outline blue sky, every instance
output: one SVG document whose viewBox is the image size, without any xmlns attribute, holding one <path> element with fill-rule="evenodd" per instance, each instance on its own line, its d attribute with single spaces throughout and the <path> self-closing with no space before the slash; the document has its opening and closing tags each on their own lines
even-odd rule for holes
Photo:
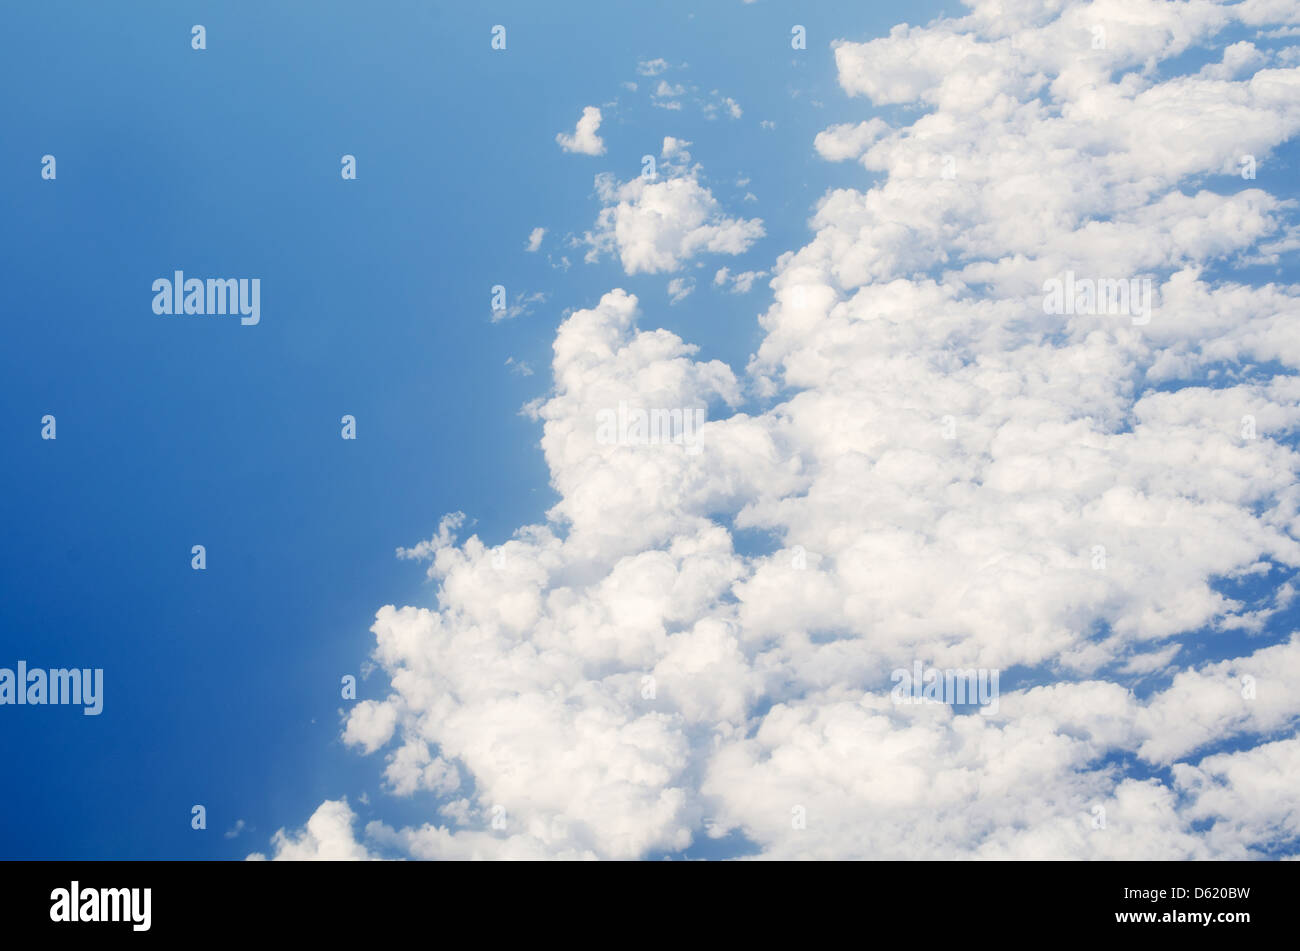
<svg viewBox="0 0 1300 951">
<path fill-rule="evenodd" d="M 7 858 L 235 858 L 266 851 L 276 829 L 298 829 L 321 803 L 346 798 L 359 820 L 401 829 L 433 821 L 447 796 L 385 792 L 384 754 L 362 756 L 344 744 L 339 679 L 368 665 L 375 613 L 385 604 L 436 608 L 439 582 L 393 552 L 434 535 L 445 513 L 466 513 L 465 535 L 499 546 L 562 499 L 539 445 L 543 425 L 520 408 L 552 393 L 551 350 L 562 322 L 618 286 L 640 299 L 642 331 L 662 327 L 741 376 L 767 335 L 757 319 L 774 301 L 767 284 L 780 256 L 809 244 L 816 202 L 831 188 L 869 189 L 887 177 L 854 161 L 830 162 L 812 144 L 824 129 L 877 117 L 903 128 L 932 108 L 846 95 L 830 42 L 885 37 L 893 25 L 963 12 L 957 4 L 737 3 L 436 5 L 419 3 L 288 5 L 14 3 L 0 15 L 6 35 L 23 38 L 1 64 L 8 346 L 0 348 L 4 442 L 0 665 L 103 667 L 105 713 L 86 718 L 74 707 L 0 709 L 0 754 L 22 780 L 3 784 L 0 853 Z M 638 273 L 612 252 L 584 261 L 601 204 L 593 179 L 602 172 L 628 183 L 669 135 L 684 141 L 725 215 L 763 219 L 763 235 L 738 255 L 701 254 L 673 273 Z M 261 278 L 261 323 L 154 315 L 150 284 L 180 268 L 189 276 Z M 643 855 L 721 856 L 762 852 L 765 835 L 727 795 L 701 791 L 690 845 L 649 835 Z M 1141 698 L 1193 667 L 1288 643 L 1295 611 L 1280 608 L 1253 637 L 1233 630 L 1208 648 L 1203 635 L 1149 678 L 1116 678 Z M 737 554 L 761 558 L 796 541 L 769 521 L 735 518 L 738 502 L 725 519 Z M 1295 283 L 1295 247 L 1265 264 L 1206 256 L 1205 275 Z M 1009 652 L 1005 669 L 1048 673 L 1004 681 L 1003 690 L 1086 678 L 1049 651 L 1032 663 Z M 555 143 L 588 105 L 602 108 L 603 155 L 571 154 Z M 1295 139 L 1286 136 L 1257 185 L 1278 198 L 1296 197 Z M 1175 61 L 1189 75 L 1258 30 L 1236 25 Z M 1224 748 L 1237 750 L 1293 734 L 1294 713 L 1282 712 Z M 759 414 L 804 386 L 783 378 L 772 395 L 746 383 L 736 408 Z M 719 268 L 768 271 L 748 294 L 722 293 L 712 283 Z M 1280 566 L 1250 589 L 1265 604 L 1293 572 L 1285 550 L 1260 543 Z M 523 315 L 493 322 L 488 297 L 497 283 L 515 300 L 541 294 Z M 1228 359 L 1234 373 L 1265 364 L 1269 380 L 1292 375 L 1290 350 L 1280 343 L 1281 365 L 1241 352 Z M 1183 175 L 1175 190 L 1233 193 L 1241 182 L 1213 173 Z M 358 700 L 384 701 L 397 664 L 361 680 Z M 754 698 L 743 732 L 755 733 L 774 702 L 795 702 L 780 690 Z M 680 110 L 656 107 L 650 91 L 661 81 L 682 85 Z M 709 809 L 729 812 L 727 835 L 710 840 L 701 833 Z M 1205 373 L 1139 382 L 1138 389 L 1181 389 Z M 693 278 L 694 292 L 672 304 L 669 278 Z M 791 23 L 807 26 L 808 51 L 790 50 Z M 738 118 L 705 108 L 729 96 L 744 110 Z M 44 414 L 57 417 L 57 441 L 39 439 Z M 458 761 L 465 789 L 474 789 L 472 753 Z M 490 28 L 507 26 L 507 50 L 490 49 Z M 340 179 L 342 155 L 356 155 L 357 180 Z M 340 439 L 342 415 L 356 416 L 358 439 Z M 207 830 L 190 829 L 192 805 L 206 806 Z M 207 49 L 191 50 L 191 25 L 205 25 Z M 41 180 L 42 155 L 57 157 L 57 179 Z M 206 546 L 207 570 L 190 569 L 194 544 Z M 1089 762 L 1121 761 L 1137 740 Z M 929 261 L 910 274 L 940 276 L 947 265 Z M 535 227 L 547 228 L 538 252 L 524 250 Z M 668 68 L 652 76 L 637 66 L 662 57 Z M 403 851 L 381 835 L 376 855 Z"/>
<path fill-rule="evenodd" d="M 123 8 L 21 3 L 4 11 L 6 33 L 25 38 L 4 63 L 6 258 L 10 263 L 10 345 L 2 349 L 7 438 L 16 449 L 4 469 L 6 571 L 0 628 L 9 663 L 104 667 L 107 710 L 97 721 L 70 710 L 12 709 L 0 737 L 4 754 L 43 779 L 5 789 L 5 855 L 17 858 L 243 857 L 250 843 L 221 835 L 240 818 L 263 838 L 325 797 L 376 789 L 376 769 L 338 744 L 339 677 L 360 672 L 375 607 L 430 598 L 422 572 L 392 558 L 455 509 L 471 514 L 482 537 L 496 541 L 541 516 L 552 499 L 533 424 L 517 410 L 545 390 L 549 341 L 563 309 L 594 302 L 617 265 L 561 272 L 522 252 L 532 227 L 589 227 L 592 174 L 553 145 L 592 92 L 634 78 L 636 61 L 662 56 L 694 63 L 693 81 L 780 103 L 790 87 L 833 100 L 833 67 L 823 54 L 801 69 L 758 69 L 746 53 L 762 37 L 785 46 L 786 11 L 748 10 L 744 21 L 690 4 L 668 4 L 635 16 L 605 4 L 573 3 L 558 11 L 521 3 L 469 10 L 419 3 L 315 5 L 309 17 L 293 5 L 136 4 Z M 710 142 L 711 163 L 743 170 L 766 195 L 771 247 L 793 242 L 826 174 L 805 148 L 821 117 L 783 114 L 780 135 L 688 115 L 678 123 L 639 102 L 605 137 L 632 170 L 666 132 Z M 191 276 L 261 276 L 264 320 L 256 327 L 160 320 L 149 310 L 151 281 L 180 267 Z M 685 302 L 664 324 L 691 332 L 706 354 L 742 364 L 755 333 L 745 301 Z M 528 318 L 492 325 L 489 289 L 550 294 Z M 871 31 L 888 20 L 842 3 L 802 19 Z M 55 445 L 30 440 L 46 412 L 58 420 Z M 492 56 L 490 27 L 507 24 L 507 55 Z M 207 805 L 208 833 L 190 830 L 192 804 Z M 357 442 L 338 438 L 343 413 L 358 417 Z M 357 155 L 358 180 L 340 180 L 341 155 Z M 207 546 L 207 571 L 191 571 L 191 545 Z M 56 156 L 56 182 L 39 179 L 41 155 Z M 509 356 L 542 370 L 530 378 L 509 372 Z M 191 50 L 190 28 L 207 27 L 208 49 Z M 645 279 L 646 291 L 662 298 L 662 280 Z"/>
</svg>

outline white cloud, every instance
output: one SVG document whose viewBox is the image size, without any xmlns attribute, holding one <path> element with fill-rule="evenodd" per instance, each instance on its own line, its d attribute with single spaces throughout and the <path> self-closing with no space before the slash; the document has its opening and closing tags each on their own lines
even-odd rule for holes
<svg viewBox="0 0 1300 951">
<path fill-rule="evenodd" d="M 272 840 L 275 860 L 301 861 L 364 860 L 374 857 L 365 847 L 356 841 L 352 828 L 356 815 L 345 800 L 328 800 L 322 803 L 308 821 L 305 829 L 293 835 L 282 829 L 276 832 Z M 265 859 L 264 855 L 254 852 L 248 857 L 254 860 Z"/>
<path fill-rule="evenodd" d="M 1220 63 L 1207 65 L 1199 72 L 1198 77 L 1222 80 L 1229 80 L 1248 70 L 1260 69 L 1265 64 L 1268 57 L 1247 40 L 1230 45 L 1225 49 Z"/>
<path fill-rule="evenodd" d="M 708 100 L 700 100 L 699 104 L 702 112 L 706 119 L 713 120 L 720 114 L 724 114 L 733 119 L 740 119 L 743 115 L 743 111 L 740 105 L 734 98 L 721 95 L 718 90 L 711 90 Z"/>
<path fill-rule="evenodd" d="M 685 150 L 693 143 L 671 136 L 666 136 L 663 141 L 662 150 L 662 156 L 666 159 L 678 158 L 682 161 L 689 162 L 690 158 L 690 154 Z"/>
<path fill-rule="evenodd" d="M 1232 71 L 1161 79 L 1155 65 L 1213 37 L 1234 19 L 1268 26 L 1263 5 L 1157 4 L 1134 0 L 1042 5 L 975 0 L 970 15 L 835 48 L 842 88 L 880 104 L 921 104 L 907 126 L 835 126 L 815 146 L 826 158 L 857 158 L 874 176 L 822 197 L 806 245 L 776 260 L 759 348 L 741 376 L 664 329 L 640 329 L 637 298 L 617 289 L 563 321 L 553 343 L 554 390 L 531 406 L 558 502 L 500 546 L 457 537 L 464 517 L 452 516 L 404 556 L 429 560 L 437 604 L 379 609 L 373 658 L 392 679 L 391 696 L 353 709 L 344 738 L 386 756 L 386 783 L 398 795 L 429 790 L 441 803 L 423 826 L 371 824 L 359 845 L 346 804 L 326 802 L 299 836 L 276 833 L 276 857 L 368 856 L 380 848 L 419 858 L 651 857 L 734 831 L 764 857 L 1254 858 L 1296 837 L 1300 640 L 1275 633 L 1300 565 L 1300 452 L 1300 287 L 1210 276 L 1288 235 L 1296 213 L 1255 181 L 1209 190 L 1206 177 L 1231 174 L 1244 151 L 1262 158 L 1300 130 L 1300 70 L 1265 68 L 1238 52 L 1222 57 Z M 726 217 L 675 140 L 656 181 L 597 180 L 604 208 L 588 241 L 594 253 L 617 252 L 628 274 L 674 272 L 701 252 L 740 253 L 762 234 L 762 224 Z M 913 664 L 1026 672 L 990 716 L 890 701 L 890 671 Z M 1151 276 L 1158 306 L 1150 321 L 1043 313 L 1042 282 L 1067 270 L 1100 277 Z M 617 407 L 709 409 L 694 445 L 602 439 L 596 420 Z M 737 532 L 772 538 L 770 553 L 738 554 Z M 1108 23 L 1106 49 L 1089 49 L 1093 20 Z M 1242 579 L 1270 588 L 1264 599 L 1233 593 Z M 724 267 L 714 284 L 739 284 Z"/>
<path fill-rule="evenodd" d="M 531 230 L 525 249 L 529 254 L 538 251 L 546 233 L 546 229 L 542 227 L 538 227 Z"/>
<path fill-rule="evenodd" d="M 682 278 L 680 277 L 671 279 L 668 284 L 667 289 L 670 299 L 670 304 L 676 304 L 685 299 L 694 289 L 695 283 L 692 278 Z"/>
<path fill-rule="evenodd" d="M 363 752 L 370 753 L 383 746 L 391 739 L 397 720 L 397 711 L 392 705 L 369 700 L 359 702 L 354 706 L 348 719 L 343 737 L 345 744 L 361 746 Z"/>
<path fill-rule="evenodd" d="M 654 180 L 640 176 L 622 184 L 608 176 L 597 176 L 596 189 L 605 205 L 597 219 L 595 229 L 584 237 L 589 246 L 588 261 L 597 260 L 601 254 L 617 252 L 627 274 L 673 272 L 699 253 L 742 254 L 765 233 L 761 219 L 746 219 L 727 216 L 710 190 L 701 183 L 699 166 L 691 166 L 686 142 L 670 137 L 664 139 L 663 156 Z"/>
<path fill-rule="evenodd" d="M 597 133 L 602 121 L 602 114 L 599 107 L 587 106 L 578 121 L 574 133 L 570 135 L 563 133 L 557 134 L 556 140 L 564 151 L 590 155 L 600 155 L 605 153 L 604 142 Z"/>
<path fill-rule="evenodd" d="M 883 134 L 888 131 L 888 125 L 878 117 L 860 123 L 835 125 L 818 134 L 814 141 L 815 148 L 822 157 L 830 161 L 841 161 L 858 157 Z"/>
<path fill-rule="evenodd" d="M 666 80 L 661 80 L 652 93 L 652 104 L 659 108 L 676 111 L 680 111 L 683 107 L 678 98 L 686 93 L 686 88 L 680 84 L 669 84 Z"/>
<path fill-rule="evenodd" d="M 730 291 L 735 294 L 748 294 L 753 288 L 756 281 L 769 275 L 766 270 L 751 270 L 732 275 L 724 268 L 715 274 L 714 283 L 718 286 L 725 286 L 727 282 L 731 284 Z"/>
<path fill-rule="evenodd" d="M 513 299 L 505 303 L 504 307 L 491 310 L 491 321 L 495 323 L 506 320 L 511 320 L 530 314 L 536 304 L 543 303 L 547 300 L 547 295 L 543 292 L 520 292 L 515 295 Z"/>
<path fill-rule="evenodd" d="M 1290 738 L 1242 751 L 1208 757 L 1195 766 L 1180 764 L 1174 767 L 1175 786 L 1193 800 L 1185 810 L 1188 818 L 1208 825 L 1207 839 L 1213 853 L 1237 859 L 1254 858 L 1244 843 L 1276 841 L 1281 842 L 1293 841 L 1300 836 L 1300 789 L 1294 780 L 1300 775 L 1300 739 Z"/>
</svg>

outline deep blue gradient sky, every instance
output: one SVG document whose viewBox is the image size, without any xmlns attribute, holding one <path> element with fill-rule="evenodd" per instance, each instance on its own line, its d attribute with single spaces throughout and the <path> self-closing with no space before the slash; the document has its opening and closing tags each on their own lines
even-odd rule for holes
<svg viewBox="0 0 1300 951">
<path fill-rule="evenodd" d="M 432 603 L 422 565 L 394 560 L 394 549 L 429 536 L 443 513 L 463 510 L 490 543 L 540 519 L 553 498 L 537 443 L 541 428 L 517 411 L 547 389 L 550 340 L 566 309 L 592 305 L 611 286 L 627 286 L 669 328 L 740 370 L 758 340 L 765 288 L 745 297 L 700 293 L 669 309 L 662 276 L 625 277 L 615 259 L 561 270 L 522 249 L 532 227 L 548 227 L 548 250 L 558 259 L 555 237 L 590 229 L 597 209 L 591 181 L 599 170 L 630 178 L 666 134 L 689 139 L 723 205 L 764 218 L 768 234 L 741 260 L 718 261 L 694 276 L 705 290 L 716 266 L 770 268 L 776 254 L 807 240 L 806 217 L 826 186 L 863 182 L 862 169 L 820 162 L 810 142 L 829 123 L 862 118 L 837 89 L 829 41 L 882 35 L 899 18 L 873 4 L 827 1 L 793 15 L 788 5 L 537 3 L 97 4 L 22 1 L 0 12 L 3 147 L 0 151 L 5 337 L 0 353 L 0 515 L 0 665 L 104 667 L 105 713 L 93 719 L 76 708 L 7 708 L 0 713 L 0 858 L 241 858 L 330 797 L 379 798 L 380 759 L 358 757 L 339 743 L 340 676 L 361 673 L 374 611 L 385 603 Z M 601 127 L 609 151 L 598 159 L 564 154 L 553 143 L 587 105 L 615 94 L 642 58 L 690 62 L 689 81 L 739 99 L 746 116 L 736 123 L 650 108 L 642 94 Z M 178 269 L 193 277 L 260 277 L 262 323 L 153 315 L 151 282 Z M 529 316 L 490 322 L 489 287 L 549 295 Z M 808 26 L 809 56 L 755 56 L 767 44 L 787 48 L 790 22 Z M 388 822 L 419 814 L 419 798 L 384 805 Z M 488 44 L 492 24 L 508 25 L 508 52 L 494 55 Z M 358 181 L 340 180 L 342 154 L 357 156 Z M 942 5 L 915 2 L 907 16 L 923 23 Z M 39 439 L 41 416 L 57 416 L 57 441 Z M 208 830 L 190 830 L 191 805 L 207 807 Z M 356 416 L 360 438 L 342 441 L 339 418 Z M 206 545 L 207 571 L 190 570 L 193 544 Z M 207 27 L 207 50 L 190 49 L 193 23 Z M 43 154 L 57 157 L 57 181 L 40 179 Z M 361 684 L 360 698 L 383 693 L 379 676 Z M 512 374 L 505 360 L 527 361 L 535 375 Z M 795 93 L 822 106 L 786 109 Z M 745 190 L 761 199 L 740 209 Z"/>
</svg>

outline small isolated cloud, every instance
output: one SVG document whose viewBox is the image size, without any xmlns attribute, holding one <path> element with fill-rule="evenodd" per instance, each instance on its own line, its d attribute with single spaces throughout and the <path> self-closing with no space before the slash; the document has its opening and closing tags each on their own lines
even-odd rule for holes
<svg viewBox="0 0 1300 951">
<path fill-rule="evenodd" d="M 743 109 L 734 97 L 722 95 L 717 88 L 705 93 L 695 83 L 674 83 L 660 76 L 669 69 L 686 69 L 685 62 L 676 67 L 662 59 L 641 61 L 637 70 L 641 75 L 658 80 L 649 84 L 651 106 L 672 111 L 682 111 L 688 103 L 698 108 L 705 119 L 714 120 L 723 115 L 736 119 L 742 118 Z M 624 82 L 622 86 L 634 91 L 638 88 L 636 83 Z"/>
<path fill-rule="evenodd" d="M 761 129 L 768 130 L 773 130 L 776 126 L 776 122 L 769 120 L 761 120 L 759 124 Z"/>
<path fill-rule="evenodd" d="M 720 113 L 724 113 L 733 119 L 739 119 L 743 115 L 743 111 L 738 102 L 732 97 L 720 95 L 719 90 L 712 90 L 710 94 L 711 99 L 700 103 L 702 114 L 709 120 L 715 119 Z"/>
<path fill-rule="evenodd" d="M 521 292 L 503 308 L 494 308 L 491 313 L 491 322 L 495 323 L 508 320 L 512 320 L 531 313 L 534 305 L 545 302 L 548 296 L 542 292 L 535 292 L 530 294 Z"/>
<path fill-rule="evenodd" d="M 652 103 L 657 107 L 672 110 L 680 110 L 682 105 L 678 98 L 686 92 L 685 87 L 680 84 L 673 85 L 661 80 L 652 94 Z"/>
<path fill-rule="evenodd" d="M 764 270 L 752 270 L 732 275 L 727 267 L 723 267 L 716 272 L 713 282 L 715 286 L 725 287 L 730 283 L 730 292 L 734 294 L 746 294 L 750 292 L 758 279 L 768 276 L 768 272 Z"/>
<path fill-rule="evenodd" d="M 667 288 L 670 299 L 670 304 L 675 305 L 691 294 L 695 286 L 694 278 L 684 277 L 670 279 Z"/>
<path fill-rule="evenodd" d="M 700 166 L 690 164 L 689 142 L 666 136 L 663 148 L 664 159 L 653 178 L 643 175 L 621 184 L 609 173 L 596 176 L 596 190 L 606 205 L 599 214 L 594 231 L 586 233 L 585 241 L 590 247 L 586 260 L 597 261 L 602 253 L 617 252 L 627 274 L 675 272 L 688 260 L 700 253 L 739 255 L 765 234 L 762 220 L 727 216 L 710 190 L 700 181 Z"/>
<path fill-rule="evenodd" d="M 557 134 L 556 140 L 564 151 L 589 155 L 600 155 L 605 153 L 604 142 L 597 133 L 602 120 L 601 110 L 595 106 L 586 106 L 572 136 L 562 133 Z"/>
<path fill-rule="evenodd" d="M 539 250 L 543 239 L 546 233 L 546 229 L 542 227 L 537 227 L 532 230 L 529 236 L 526 246 L 526 251 L 531 253 Z"/>
<path fill-rule="evenodd" d="M 241 819 L 238 819 L 233 826 L 224 833 L 224 838 L 229 839 L 235 838 L 242 832 L 246 825 L 245 820 Z"/>
<path fill-rule="evenodd" d="M 522 376 L 529 376 L 533 375 L 533 370 L 527 362 L 523 361 L 517 361 L 511 356 L 505 361 L 505 365 L 511 367 L 511 371 Z"/>
</svg>

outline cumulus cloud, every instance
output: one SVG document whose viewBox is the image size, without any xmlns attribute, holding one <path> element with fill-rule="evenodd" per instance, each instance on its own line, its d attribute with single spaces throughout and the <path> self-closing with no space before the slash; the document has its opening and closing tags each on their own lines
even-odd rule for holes
<svg viewBox="0 0 1300 951">
<path fill-rule="evenodd" d="M 564 151 L 588 155 L 602 155 L 605 151 L 605 145 L 598 133 L 602 120 L 601 108 L 594 106 L 587 106 L 578 121 L 573 134 L 560 133 L 556 135 L 556 140 Z"/>
<path fill-rule="evenodd" d="M 777 259 L 760 344 L 742 375 L 646 320 L 634 295 L 616 289 L 564 319 L 553 340 L 553 390 L 530 406 L 557 500 L 544 519 L 494 546 L 471 534 L 457 513 L 402 556 L 428 561 L 435 601 L 377 611 L 373 658 L 392 681 L 389 696 L 353 706 L 343 739 L 384 759 L 390 793 L 431 792 L 439 804 L 422 825 L 369 824 L 359 844 L 347 803 L 325 802 L 299 834 L 276 833 L 275 857 L 649 858 L 729 835 L 746 854 L 772 858 L 1250 858 L 1295 848 L 1300 762 L 1300 639 L 1286 626 L 1299 566 L 1300 286 L 1252 283 L 1232 269 L 1293 230 L 1295 211 L 1256 182 L 1231 177 L 1243 152 L 1263 158 L 1300 130 L 1300 70 L 1264 65 L 1246 49 L 1222 55 L 1223 70 L 1163 77 L 1157 66 L 1233 25 L 1276 26 L 1280 5 L 1122 2 L 1023 4 L 976 0 L 967 15 L 835 47 L 840 86 L 861 105 L 920 105 L 895 127 L 870 119 L 825 130 L 814 147 L 825 159 L 861 162 L 863 186 L 829 190 L 812 214 L 810 241 Z M 680 142 L 670 142 L 657 179 L 602 180 L 592 253 L 618 253 L 627 274 L 673 272 L 700 252 L 740 254 L 763 226 L 724 216 Z M 1103 278 L 1149 278 L 1156 307 L 1146 325 L 1102 313 L 1045 314 L 1043 284 L 1066 271 Z M 1004 672 L 997 712 L 893 702 L 890 672 L 914 665 Z M 640 410 L 663 413 L 667 439 L 601 423 Z M 1107 23 L 1105 47 L 1092 48 L 1094 22 Z"/>
<path fill-rule="evenodd" d="M 531 231 L 525 247 L 526 252 L 532 253 L 538 251 L 546 232 L 545 227 L 537 227 Z"/>
<path fill-rule="evenodd" d="M 593 231 L 586 233 L 585 240 L 590 247 L 587 259 L 594 262 L 602 253 L 617 253 L 627 274 L 673 272 L 700 253 L 739 255 L 765 234 L 762 220 L 727 216 L 709 188 L 701 182 L 701 167 L 692 163 L 683 141 L 668 136 L 664 141 L 662 159 L 652 177 L 644 174 L 622 184 L 608 174 L 596 177 L 596 191 L 604 204 Z"/>
<path fill-rule="evenodd" d="M 291 834 L 280 828 L 272 839 L 275 860 L 306 861 L 366 860 L 375 857 L 354 837 L 353 826 L 356 817 L 348 802 L 344 799 L 324 801 L 309 819 L 304 830 Z M 253 853 L 248 857 L 253 860 L 261 860 L 267 857 L 260 853 Z"/>
</svg>

